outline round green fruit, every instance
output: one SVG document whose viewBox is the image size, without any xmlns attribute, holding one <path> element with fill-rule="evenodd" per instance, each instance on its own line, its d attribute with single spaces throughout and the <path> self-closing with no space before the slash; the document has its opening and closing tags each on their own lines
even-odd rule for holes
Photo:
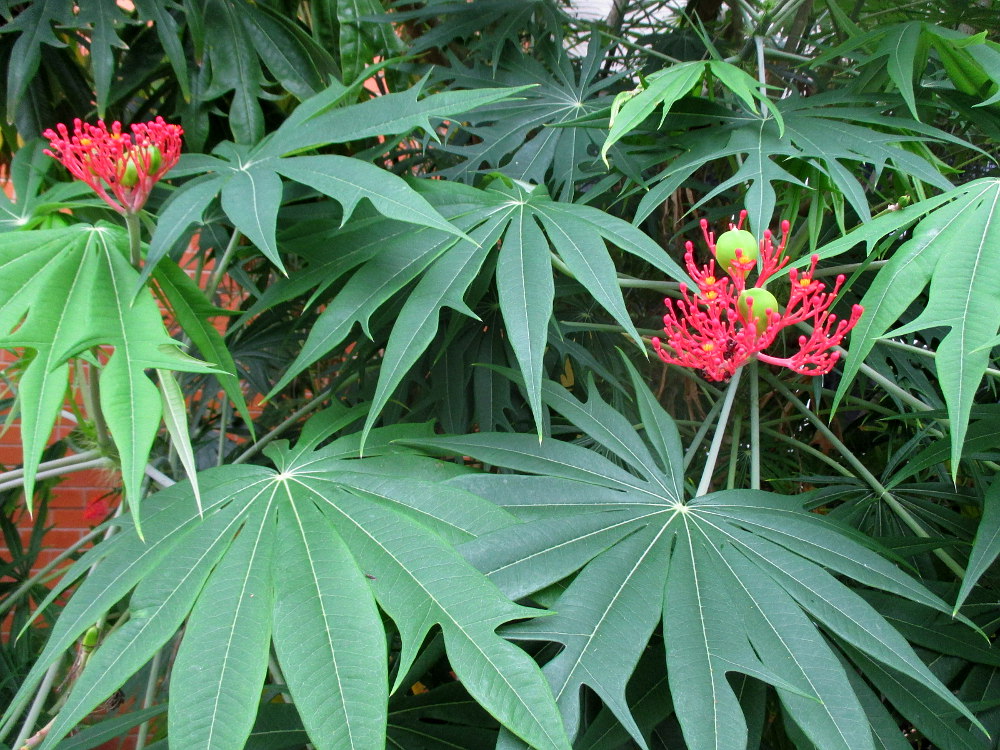
<svg viewBox="0 0 1000 750">
<path fill-rule="evenodd" d="M 755 321 L 758 333 L 764 332 L 768 324 L 767 310 L 780 312 L 777 300 L 773 295 L 765 289 L 756 287 L 744 290 L 739 296 L 737 304 L 740 314 L 744 320 L 748 320 L 752 317 Z M 746 300 L 752 299 L 752 314 L 751 305 Z"/>
<path fill-rule="evenodd" d="M 755 237 L 749 232 L 745 230 L 734 229 L 725 232 L 717 238 L 715 250 L 716 259 L 720 268 L 730 274 L 730 265 L 737 258 L 736 250 L 740 249 L 742 258 L 756 261 L 759 255 L 759 246 Z"/>
<path fill-rule="evenodd" d="M 120 179 L 120 184 L 128 188 L 134 187 L 138 181 L 138 170 L 134 161 L 129 160 L 126 165 L 125 169 Z"/>
<path fill-rule="evenodd" d="M 159 169 L 162 163 L 162 154 L 160 150 L 157 146 L 151 144 L 144 147 L 144 152 L 148 157 L 148 174 L 155 174 Z"/>
</svg>

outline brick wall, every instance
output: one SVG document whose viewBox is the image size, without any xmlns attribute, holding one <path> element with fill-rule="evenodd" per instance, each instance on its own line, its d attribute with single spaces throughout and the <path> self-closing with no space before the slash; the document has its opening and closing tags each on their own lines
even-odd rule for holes
<svg viewBox="0 0 1000 750">
<path fill-rule="evenodd" d="M 84 514 L 89 503 L 105 495 L 114 489 L 118 481 L 112 472 L 92 469 L 71 473 L 63 476 L 51 495 L 46 525 L 52 527 L 43 537 L 44 549 L 37 561 L 35 569 L 44 566 L 69 546 L 78 541 L 93 528 L 96 522 L 85 519 Z M 0 465 L 6 470 L 19 467 L 22 462 L 20 432 L 15 422 L 0 438 Z M 74 426 L 70 420 L 65 419 L 58 423 L 49 444 L 68 435 Z M 26 517 L 21 525 L 22 540 L 26 542 L 31 530 L 31 520 Z M 0 367 L 10 362 L 10 355 L 0 355 Z M 6 557 L 10 554 L 0 543 L 0 555 Z"/>
</svg>

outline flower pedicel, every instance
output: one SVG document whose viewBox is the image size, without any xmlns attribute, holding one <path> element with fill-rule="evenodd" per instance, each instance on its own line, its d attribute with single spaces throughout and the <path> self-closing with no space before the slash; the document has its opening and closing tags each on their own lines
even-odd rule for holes
<svg viewBox="0 0 1000 750">
<path fill-rule="evenodd" d="M 757 248 L 725 247 L 725 252 L 718 254 L 715 235 L 709 231 L 707 220 L 700 223 L 706 241 L 716 258 L 703 267 L 695 266 L 693 243 L 686 242 L 685 264 L 698 289 L 695 294 L 681 283 L 682 300 L 665 299 L 667 314 L 663 317 L 665 339 L 653 338 L 653 347 L 663 362 L 701 370 L 708 380 L 725 381 L 754 356 L 762 362 L 786 367 L 800 374 L 817 375 L 828 373 L 839 359 L 839 352 L 831 351 L 857 323 L 863 311 L 862 306 L 854 305 L 849 319 L 840 319 L 828 311 L 845 279 L 838 274 L 832 291 L 814 277 L 819 255 L 813 255 L 808 270 L 802 274 L 796 268 L 789 271 L 791 290 L 788 304 L 782 313 L 775 297 L 763 287 L 768 279 L 788 263 L 789 258 L 782 257 L 790 226 L 788 221 L 781 222 L 782 236 L 778 248 L 774 247 L 772 234 L 766 229 L 759 248 L 760 270 L 754 286 L 746 287 L 747 276 L 757 264 Z M 763 353 L 783 328 L 809 320 L 813 323 L 812 335 L 798 338 L 799 351 L 788 357 L 780 358 Z M 742 210 L 739 223 L 730 230 L 739 233 L 739 239 L 750 235 L 741 229 L 747 213 Z M 722 245 L 731 245 L 731 234 Z M 716 260 L 725 266 L 716 271 Z"/>
<path fill-rule="evenodd" d="M 146 202 L 154 184 L 177 163 L 180 155 L 182 130 L 180 126 L 166 123 L 160 116 L 153 121 L 131 125 L 131 134 L 123 133 L 121 123 L 113 121 L 110 130 L 102 120 L 93 126 L 76 118 L 72 135 L 64 124 L 58 124 L 55 130 L 46 130 L 42 135 L 50 141 L 50 148 L 44 152 L 60 161 L 74 177 L 86 183 L 115 210 L 124 215 L 137 213 Z"/>
</svg>

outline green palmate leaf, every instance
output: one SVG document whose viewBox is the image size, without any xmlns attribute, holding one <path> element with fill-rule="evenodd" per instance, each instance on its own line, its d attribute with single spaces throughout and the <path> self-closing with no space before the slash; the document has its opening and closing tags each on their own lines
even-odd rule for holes
<svg viewBox="0 0 1000 750">
<path fill-rule="evenodd" d="M 1000 481 L 994 480 L 983 499 L 983 513 L 977 532 L 969 562 L 955 605 L 955 611 L 958 611 L 979 579 L 1000 554 Z"/>
<path fill-rule="evenodd" d="M 179 484 L 147 499 L 143 510 L 150 532 L 149 542 L 143 540 L 130 528 L 94 549 L 78 561 L 63 579 L 63 586 L 78 579 L 98 561 L 102 562 L 83 581 L 76 591 L 81 595 L 70 599 L 55 624 L 43 651 L 22 684 L 21 694 L 30 696 L 50 666 L 61 658 L 67 648 L 112 607 L 162 564 L 169 564 L 171 552 L 203 523 L 187 485 Z M 210 495 L 203 503 L 206 518 L 219 511 L 236 489 L 251 481 L 249 468 L 226 467 L 201 478 L 201 490 Z M 20 703 L 16 699 L 0 721 L 0 732 L 7 730 L 17 718 Z M 39 607 L 44 608 L 60 594 L 61 588 L 56 588 Z M 179 577 L 174 576 L 169 589 L 178 588 Z"/>
<path fill-rule="evenodd" d="M 925 737 L 938 747 L 960 750 L 981 750 L 989 746 L 989 741 L 980 730 L 960 725 L 956 713 L 937 695 L 919 681 L 885 668 L 847 647 L 847 652 L 879 692 L 903 713 Z"/>
<path fill-rule="evenodd" d="M 242 10 L 242 18 L 247 34 L 252 41 L 260 59 L 283 87 L 301 100 L 307 99 L 322 90 L 331 76 L 340 77 L 337 64 L 330 54 L 319 45 L 293 20 L 265 6 L 247 3 Z"/>
<path fill-rule="evenodd" d="M 119 38 L 115 29 L 115 23 L 123 21 L 122 10 L 114 0 L 98 0 L 81 8 L 79 20 L 90 24 L 90 38 L 89 53 L 96 95 L 98 116 L 104 118 L 114 72 L 115 63 L 113 48 L 127 49 L 127 45 Z"/>
<path fill-rule="evenodd" d="M 265 163 L 247 169 L 235 171 L 225 183 L 221 193 L 222 208 L 238 230 L 251 240 L 278 269 L 284 272 L 284 267 L 279 254 L 275 237 L 278 212 L 282 201 L 283 190 L 280 177 Z"/>
<path fill-rule="evenodd" d="M 361 199 L 367 199 L 379 213 L 398 221 L 436 228 L 448 233 L 464 236 L 402 178 L 362 160 L 334 155 L 280 157 L 319 146 L 393 133 L 404 133 L 420 126 L 430 130 L 430 119 L 451 116 L 465 109 L 502 100 L 519 89 L 436 94 L 417 101 L 420 86 L 401 94 L 391 94 L 360 104 L 333 109 L 345 89 L 337 84 L 303 103 L 276 132 L 253 149 L 226 143 L 216 149 L 217 157 L 189 161 L 182 174 L 216 173 L 212 176 L 194 179 L 177 190 L 165 208 L 152 241 L 143 278 L 201 216 L 221 191 L 222 207 L 235 227 L 250 239 L 278 268 L 284 270 L 276 239 L 277 216 L 283 200 L 282 176 L 310 187 L 342 203 L 345 222 Z M 358 122 L 378 122 L 377 127 L 359 129 Z M 234 0 L 213 0 L 224 5 Z"/>
<path fill-rule="evenodd" d="M 932 442 L 922 450 L 906 460 L 885 484 L 888 489 L 894 489 L 910 478 L 927 469 L 948 461 L 951 454 L 951 440 L 946 436 Z M 994 415 L 971 422 L 966 433 L 963 453 L 967 455 L 986 452 L 1000 447 L 1000 427 Z"/>
<path fill-rule="evenodd" d="M 147 291 L 133 298 L 139 275 L 127 262 L 128 241 L 124 231 L 110 226 L 76 226 L 68 229 L 6 235 L 0 255 L 0 346 L 27 348 L 34 353 L 20 381 L 21 414 L 27 496 L 31 498 L 35 469 L 64 398 L 68 376 L 68 359 L 102 346 L 114 347 L 101 373 L 101 407 L 118 452 L 126 493 L 131 503 L 138 503 L 140 484 L 148 454 L 160 424 L 161 402 L 156 388 L 143 372 L 149 368 L 210 373 L 210 367 L 181 353 L 178 343 L 167 335 L 159 309 Z"/>
<path fill-rule="evenodd" d="M 533 414 L 541 414 L 541 392 L 534 384 L 542 384 L 542 361 L 554 296 L 554 284 L 546 239 L 531 214 L 523 209 L 514 209 L 505 239 L 502 243 L 497 263 L 496 276 L 500 304 L 510 342 L 529 387 L 528 398 Z M 540 440 L 542 432 L 541 421 L 536 419 Z"/>
<path fill-rule="evenodd" d="M 384 677 L 373 683 L 368 680 L 373 672 L 384 675 L 387 669 L 387 655 L 380 616 L 368 589 L 366 578 L 329 522 L 311 503 L 292 500 L 279 512 L 275 578 L 274 641 L 294 701 L 311 736 L 324 738 L 323 744 L 332 747 L 382 747 L 385 742 L 386 708 L 388 685 Z"/>
<path fill-rule="evenodd" d="M 454 227 L 439 214 L 423 197 L 416 192 L 400 177 L 357 159 L 332 155 L 282 159 L 277 168 L 282 175 L 337 199 L 343 205 L 343 222 L 349 218 L 358 202 L 364 197 L 384 216 L 439 229 L 446 232 L 456 233 Z"/>
<path fill-rule="evenodd" d="M 806 692 L 790 692 L 778 685 L 783 708 L 816 746 L 843 749 L 874 746 L 863 710 L 834 654 L 812 621 L 786 590 L 733 548 L 719 546 L 718 551 L 728 564 L 728 572 L 734 577 L 737 607 L 742 600 L 748 614 L 746 619 L 749 637 L 765 666 L 793 685 L 803 685 Z M 876 634 L 865 631 L 862 636 L 873 650 L 877 647 Z"/>
<path fill-rule="evenodd" d="M 445 152 L 462 160 L 458 164 L 441 169 L 439 175 L 470 182 L 479 174 L 499 169 L 512 178 L 551 186 L 554 195 L 564 200 L 572 200 L 576 183 L 594 161 L 593 151 L 600 143 L 600 130 L 566 124 L 587 116 L 606 106 L 605 92 L 615 81 L 603 69 L 605 48 L 592 39 L 586 57 L 577 64 L 559 45 L 545 45 L 539 50 L 540 60 L 523 54 L 523 50 L 507 48 L 499 64 L 484 64 L 474 67 L 451 66 L 438 74 L 449 78 L 453 87 L 476 89 L 503 84 L 514 87 L 537 84 L 523 93 L 520 100 L 485 105 L 463 116 L 462 133 L 468 133 L 473 139 L 457 134 L 435 148 L 435 152 Z"/>
<path fill-rule="evenodd" d="M 340 63 L 344 80 L 353 80 L 361 74 L 365 65 L 377 56 L 398 53 L 404 49 L 400 39 L 392 32 L 389 24 L 373 21 L 372 17 L 381 15 L 384 11 L 382 3 L 377 0 L 337 0 L 336 5 L 337 22 L 339 26 Z"/>
<path fill-rule="evenodd" d="M 229 114 L 230 127 L 237 142 L 249 144 L 258 142 L 264 133 L 264 117 L 259 101 L 263 76 L 252 43 L 241 20 L 245 11 L 243 0 L 207 0 L 204 11 L 206 25 L 212 29 L 212 34 L 206 47 L 211 63 L 212 79 L 206 97 L 213 98 L 230 91 L 234 92 Z"/>
<path fill-rule="evenodd" d="M 251 431 L 253 424 L 240 384 L 234 359 L 217 328 L 212 323 L 212 319 L 221 315 L 230 315 L 231 311 L 215 307 L 206 300 L 204 293 L 184 271 L 175 262 L 167 262 L 157 266 L 154 276 L 161 301 L 197 348 L 204 360 L 218 369 L 215 375 L 226 394 L 233 403 Z"/>
<path fill-rule="evenodd" d="M 260 158 L 288 155 L 333 143 L 342 143 L 369 138 L 406 134 L 418 128 L 434 135 L 431 120 L 442 120 L 478 107 L 499 102 L 515 96 L 528 87 L 496 88 L 437 93 L 419 98 L 423 91 L 423 81 L 406 91 L 384 95 L 351 106 L 339 106 L 345 89 L 335 84 L 329 89 L 304 102 L 282 125 L 262 143 L 255 153 Z"/>
<path fill-rule="evenodd" d="M 852 687 L 866 713 L 871 729 L 873 739 L 878 750 L 910 750 L 911 746 L 897 725 L 895 720 L 878 696 L 859 675 L 857 671 L 845 664 L 845 671 Z M 846 660 L 841 658 L 842 664 Z"/>
<path fill-rule="evenodd" d="M 904 148 L 903 144 L 923 139 L 910 133 L 919 132 L 927 138 L 954 141 L 953 136 L 910 119 L 881 116 L 877 101 L 833 93 L 812 97 L 788 97 L 772 104 L 781 119 L 750 113 L 711 112 L 699 115 L 710 126 L 686 133 L 683 143 L 684 152 L 666 168 L 638 206 L 635 223 L 645 218 L 696 171 L 714 159 L 738 155 L 744 160 L 736 174 L 710 191 L 694 208 L 740 183 L 748 183 L 745 202 L 753 232 L 768 227 L 776 204 L 775 184 L 802 185 L 802 179 L 785 168 L 798 161 L 798 170 L 819 170 L 817 177 L 830 182 L 862 218 L 870 218 L 865 188 L 848 167 L 858 163 L 873 163 L 877 173 L 889 167 L 946 191 L 951 186 L 934 164 Z"/>
<path fill-rule="evenodd" d="M 201 501 L 197 478 L 197 471 L 194 454 L 191 442 L 184 394 L 172 372 L 158 369 L 157 375 L 162 403 L 163 420 L 170 436 L 172 446 L 177 453 L 186 474 L 191 483 L 197 505 L 201 508 Z"/>
<path fill-rule="evenodd" d="M 475 244 L 467 242 L 458 244 L 448 252 L 434 260 L 400 310 L 397 319 L 397 324 L 390 333 L 386 349 L 393 355 L 383 363 L 371 411 L 377 414 L 390 399 L 398 384 L 424 351 L 430 346 L 438 330 L 440 314 L 444 307 L 449 307 L 470 317 L 476 317 L 464 302 L 464 295 L 475 279 L 486 259 L 483 249 L 494 246 L 506 225 L 506 216 L 494 216 L 469 233 Z M 370 429 L 371 419 L 365 429 Z"/>
<path fill-rule="evenodd" d="M 153 719 L 166 711 L 166 705 L 159 705 L 143 709 L 135 710 L 114 718 L 103 721 L 96 725 L 85 728 L 59 744 L 57 750 L 89 750 L 114 740 L 143 722 Z"/>
<path fill-rule="evenodd" d="M 674 105 L 708 74 L 715 75 L 723 85 L 751 110 L 757 112 L 757 102 L 764 104 L 778 119 L 780 129 L 780 116 L 764 95 L 760 93 L 758 83 L 744 71 L 726 62 L 713 60 L 679 63 L 650 75 L 643 86 L 636 91 L 619 94 L 612 108 L 609 132 L 601 151 L 601 156 L 606 159 L 607 154 L 612 145 L 636 129 L 656 109 L 662 107 L 662 122 Z"/>
<path fill-rule="evenodd" d="M 989 362 L 989 348 L 995 344 L 1000 322 L 1000 264 L 995 260 L 1000 252 L 1000 180 L 990 179 L 970 182 L 937 199 L 935 208 L 913 228 L 913 236 L 897 250 L 875 278 L 861 301 L 867 312 L 852 334 L 850 354 L 836 398 L 841 398 L 866 357 L 879 338 L 888 335 L 901 335 L 940 326 L 949 328 L 937 349 L 935 364 L 951 422 L 951 454 L 953 472 L 957 472 L 974 396 Z M 916 319 L 902 327 L 886 332 L 929 282 L 929 302 Z M 939 205 L 942 198 L 950 202 Z"/>
<path fill-rule="evenodd" d="M 629 537 L 596 560 L 579 575 L 560 598 L 559 612 L 554 616 L 512 626 L 505 630 L 505 635 L 516 639 L 545 640 L 562 643 L 565 648 L 542 669 L 551 685 L 568 729 L 572 733 L 580 724 L 581 691 L 585 684 L 590 686 L 633 737 L 641 735 L 625 699 L 626 682 L 634 670 L 660 617 L 657 607 L 646 605 L 662 596 L 656 585 L 657 573 L 653 567 L 635 564 L 650 555 L 660 557 L 664 551 L 657 546 L 671 543 L 668 537 L 647 530 Z M 512 739 L 506 746 L 515 745 Z"/>
<path fill-rule="evenodd" d="M 60 738 L 120 686 L 129 675 L 139 670 L 176 632 L 196 599 L 213 567 L 229 546 L 233 531 L 240 526 L 242 508 L 230 506 L 212 515 L 206 524 L 184 536 L 183 543 L 171 550 L 162 563 L 144 576 L 131 599 L 133 615 L 125 625 L 106 638 L 99 649 L 93 653 L 51 729 L 50 736 Z"/>
<path fill-rule="evenodd" d="M 985 33 L 970 35 L 946 27 L 916 19 L 879 27 L 865 33 L 852 33 L 846 41 L 822 54 L 813 61 L 814 65 L 854 52 L 867 77 L 874 77 L 883 71 L 895 85 L 914 118 L 919 119 L 915 82 L 923 77 L 928 59 L 928 46 L 933 47 L 951 82 L 959 91 L 974 97 L 988 97 L 997 78 L 996 67 L 989 54 L 996 52 L 985 39 Z M 859 54 L 859 50 L 870 50 L 869 54 Z M 989 99 L 978 106 L 990 104 Z"/>
<path fill-rule="evenodd" d="M 267 666 L 271 639 L 271 622 L 274 605 L 274 588 L 271 576 L 277 489 L 272 487 L 270 491 L 262 490 L 258 501 L 249 510 L 246 524 L 211 574 L 189 615 L 184 637 L 174 663 L 175 675 L 185 677 L 171 680 L 169 724 L 170 742 L 189 747 L 229 748 L 242 746 L 252 727 Z"/>
<path fill-rule="evenodd" d="M 140 16 L 153 22 L 153 27 L 170 63 L 174 71 L 177 83 L 180 87 L 183 98 L 188 101 L 191 96 L 188 74 L 187 58 L 183 50 L 181 39 L 176 22 L 169 11 L 169 6 L 159 0 L 135 0 L 134 4 Z"/>
<path fill-rule="evenodd" d="M 13 122 L 13 118 L 18 106 L 39 66 L 43 44 L 54 47 L 62 47 L 66 44 L 53 34 L 53 24 L 71 23 L 73 12 L 71 2 L 35 2 L 25 7 L 17 17 L 3 26 L 3 33 L 21 32 L 14 44 L 10 54 L 6 85 L 6 110 L 9 122 Z"/>
<path fill-rule="evenodd" d="M 382 747 L 386 735 L 388 682 L 386 634 L 379 609 L 393 619 L 402 642 L 397 681 L 403 678 L 431 628 L 439 625 L 450 663 L 465 689 L 488 712 L 533 747 L 554 750 L 570 748 L 550 689 L 532 658 L 495 633 L 500 625 L 538 612 L 513 603 L 458 555 L 446 538 L 468 539 L 515 522 L 513 517 L 488 502 L 442 482 L 464 471 L 412 453 L 356 460 L 336 458 L 357 435 L 348 435 L 315 452 L 272 443 L 268 452 L 281 469 L 246 466 L 222 467 L 200 475 L 204 513 L 200 515 L 189 484 L 181 483 L 148 498 L 145 509 L 147 543 L 129 526 L 107 544 L 100 565 L 84 582 L 55 625 L 49 643 L 0 726 L 9 727 L 50 663 L 112 604 L 131 592 L 129 619 L 97 646 L 42 747 L 51 748 L 88 712 L 138 670 L 186 622 L 170 684 L 169 741 L 195 747 L 242 748 L 254 727 L 271 641 L 311 743 L 322 750 Z M 356 412 L 338 409 L 304 430 L 307 445 L 320 441 L 339 425 L 358 420 Z M 396 437 L 414 436 L 414 430 L 399 429 Z M 393 732 L 405 732 L 406 720 Z"/>
<path fill-rule="evenodd" d="M 992 666 L 1000 666 L 1000 656 L 981 632 L 977 632 L 965 627 L 951 614 L 944 614 L 917 603 L 901 600 L 897 597 L 882 593 L 860 590 L 861 594 L 898 630 L 910 641 L 938 654 L 960 657 L 969 661 Z"/>
<path fill-rule="evenodd" d="M 744 713 L 760 702 L 743 702 L 733 689 L 738 674 L 775 685 L 788 720 L 814 746 L 847 750 L 877 747 L 863 706 L 825 633 L 832 633 L 884 667 L 925 685 L 928 693 L 969 719 L 972 715 L 926 667 L 899 632 L 837 577 L 847 577 L 943 612 L 951 612 L 943 601 L 829 520 L 805 511 L 795 499 L 751 490 L 724 491 L 686 502 L 681 492 L 682 455 L 672 422 L 648 392 L 639 397 L 648 440 L 591 390 L 588 402 L 580 402 L 558 385 L 546 383 L 541 392 L 543 402 L 570 421 L 621 464 L 613 463 L 595 451 L 548 439 L 539 444 L 530 436 L 482 433 L 414 442 L 533 475 L 475 474 L 455 478 L 448 483 L 501 502 L 523 520 L 463 544 L 461 552 L 512 596 L 525 597 L 576 574 L 554 605 L 555 617 L 508 628 L 513 637 L 561 643 L 565 649 L 544 667 L 571 736 L 582 730 L 581 686 L 592 688 L 640 747 L 646 740 L 626 701 L 624 690 L 645 644 L 659 621 L 663 624 L 666 676 L 685 741 L 690 748 L 744 748 L 749 734 Z M 606 643 L 616 644 L 616 658 L 610 657 Z M 658 467 L 654 454 L 670 468 Z M 635 374 L 636 390 L 645 389 Z"/>
<path fill-rule="evenodd" d="M 160 212 L 157 226 L 153 233 L 141 278 L 145 281 L 158 263 L 186 233 L 190 227 L 200 221 L 205 211 L 219 193 L 226 182 L 216 176 L 212 175 L 190 181 L 171 195 Z"/>
<path fill-rule="evenodd" d="M 647 648 L 629 682 L 626 695 L 630 709 L 644 736 L 648 739 L 655 729 L 674 712 L 672 702 L 663 668 L 664 654 L 662 643 L 654 640 Z M 573 747 L 579 750 L 617 750 L 630 741 L 629 733 L 607 708 L 602 708 Z"/>
<path fill-rule="evenodd" d="M 445 684 L 427 692 L 415 695 L 397 695 L 390 703 L 387 747 L 404 748 L 416 747 L 428 750 L 453 750 L 457 747 L 492 747 L 496 738 L 495 723 L 481 709 L 457 681 Z"/>
<path fill-rule="evenodd" d="M 302 277 L 289 281 L 289 286 L 339 276 L 364 261 L 322 312 L 300 353 L 273 392 L 280 389 L 305 368 L 346 340 L 356 321 L 368 333 L 370 317 L 388 301 L 398 302 L 398 294 L 420 275 L 420 281 L 402 305 L 389 339 L 372 410 L 365 429 L 370 429 L 410 366 L 429 344 L 437 330 L 441 310 L 447 306 L 469 315 L 463 298 L 499 239 L 495 280 L 508 339 L 520 365 L 537 424 L 541 425 L 540 402 L 542 363 L 553 302 L 552 253 L 638 345 L 642 342 L 625 308 L 607 243 L 649 262 L 672 278 L 685 279 L 687 275 L 647 236 L 629 224 L 593 208 L 552 201 L 541 188 L 495 180 L 486 191 L 432 180 L 417 185 L 420 193 L 480 245 L 474 248 L 435 230 L 408 230 L 399 225 L 374 222 L 364 231 L 347 228 L 344 240 L 355 253 L 314 261 Z M 304 243 L 303 251 L 311 256 L 315 253 Z"/>
<path fill-rule="evenodd" d="M 652 393 L 646 387 L 640 387 L 643 378 L 623 352 L 622 358 L 627 368 L 634 387 L 639 413 L 642 419 L 642 426 L 647 440 L 655 452 L 659 460 L 659 468 L 672 486 L 674 495 L 679 498 L 683 496 L 684 475 L 676 470 L 678 466 L 683 466 L 683 451 L 679 434 L 673 420 L 665 413 Z"/>
</svg>

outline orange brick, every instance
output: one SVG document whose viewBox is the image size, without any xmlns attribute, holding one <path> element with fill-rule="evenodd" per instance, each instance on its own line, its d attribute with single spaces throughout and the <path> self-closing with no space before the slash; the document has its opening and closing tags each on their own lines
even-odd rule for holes
<svg viewBox="0 0 1000 750">
<path fill-rule="evenodd" d="M 93 524 L 88 519 L 84 518 L 85 506 L 81 505 L 80 507 L 55 508 L 49 511 L 48 518 L 49 523 L 59 529 L 77 529 L 88 530 Z"/>
<path fill-rule="evenodd" d="M 55 528 L 45 534 L 43 541 L 43 545 L 47 548 L 61 551 L 75 543 L 87 532 L 84 531 Z"/>
</svg>

